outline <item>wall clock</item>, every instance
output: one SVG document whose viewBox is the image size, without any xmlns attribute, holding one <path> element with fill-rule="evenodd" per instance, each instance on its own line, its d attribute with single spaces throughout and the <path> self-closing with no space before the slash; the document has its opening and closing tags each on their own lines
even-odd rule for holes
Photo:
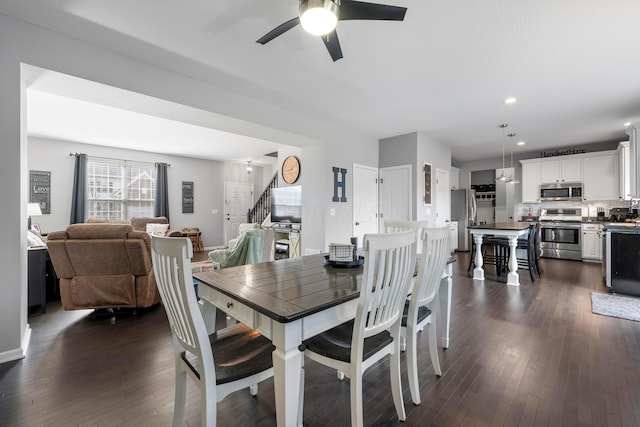
<svg viewBox="0 0 640 427">
<path fill-rule="evenodd" d="M 295 156 L 287 156 L 283 162 L 281 174 L 284 182 L 288 184 L 293 184 L 298 180 L 300 173 L 300 160 Z"/>
</svg>

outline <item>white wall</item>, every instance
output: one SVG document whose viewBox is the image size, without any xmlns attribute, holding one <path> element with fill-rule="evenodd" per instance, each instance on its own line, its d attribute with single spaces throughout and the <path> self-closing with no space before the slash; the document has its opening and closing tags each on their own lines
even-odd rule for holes
<svg viewBox="0 0 640 427">
<path fill-rule="evenodd" d="M 316 191 L 308 198 L 303 186 L 303 198 L 318 204 L 313 209 L 326 213 L 331 204 L 332 188 L 332 165 L 350 169 L 354 162 L 375 166 L 378 164 L 377 140 L 326 124 L 298 111 L 289 111 L 228 91 L 215 79 L 210 79 L 199 65 L 168 52 L 153 51 L 149 58 L 174 59 L 174 65 L 154 66 L 150 61 L 144 62 L 4 16 L 0 16 L 0 126 L 0 142 L 2 149 L 0 160 L 0 180 L 4 185 L 0 186 L 0 213 L 6 229 L 0 244 L 0 269 L 3 273 L 0 283 L 0 363 L 24 356 L 29 336 L 26 295 L 26 243 L 25 234 L 28 179 L 25 111 L 23 104 L 25 85 L 21 72 L 21 64 L 29 64 L 185 105 L 255 123 L 277 133 L 288 135 L 288 141 L 302 141 L 306 144 L 317 143 L 324 146 L 310 148 L 310 152 L 318 155 L 312 159 L 302 158 L 303 164 L 325 161 L 309 168 L 313 184 L 307 187 Z M 328 239 L 342 240 L 352 234 L 350 196 L 349 203 L 341 204 L 335 217 L 327 217 L 323 234 L 310 232 L 304 243 L 312 248 L 323 248 Z M 52 185 L 57 178 L 52 175 Z M 351 179 L 347 188 L 352 189 Z M 208 79 L 217 83 L 207 83 Z"/>
<path fill-rule="evenodd" d="M 417 176 L 416 195 L 416 218 L 418 221 L 427 220 L 430 226 L 436 226 L 436 186 L 436 169 L 450 171 L 451 161 L 451 148 L 422 133 L 417 133 L 417 172 L 422 175 L 423 162 L 431 164 L 432 170 L 432 206 L 426 206 L 422 203 L 423 198 L 424 184 L 422 176 Z M 443 212 L 450 212 L 449 206 L 443 210 Z"/>
<path fill-rule="evenodd" d="M 207 247 L 223 245 L 222 229 L 223 215 L 223 188 L 221 183 L 224 177 L 231 178 L 239 182 L 251 182 L 255 178 L 262 182 L 262 168 L 256 167 L 251 175 L 246 173 L 246 164 L 223 164 L 222 162 L 163 155 L 132 150 L 119 149 L 93 145 L 31 137 L 28 143 L 28 170 L 51 171 L 51 214 L 33 218 L 32 221 L 39 224 L 43 232 L 47 232 L 64 229 L 69 223 L 74 165 L 74 159 L 69 153 L 84 153 L 90 156 L 139 161 L 152 163 L 165 162 L 171 165 L 168 170 L 169 186 L 169 203 L 170 225 L 172 229 L 181 229 L 187 227 L 198 227 L 202 232 L 203 244 Z M 194 214 L 183 214 L 181 202 L 181 181 L 192 181 L 194 185 Z M 212 213 L 212 209 L 218 209 L 217 215 Z"/>
<path fill-rule="evenodd" d="M 451 148 L 419 132 L 406 134 L 380 140 L 380 167 L 388 167 L 412 164 L 412 176 L 414 193 L 412 203 L 412 218 L 416 220 L 428 220 L 431 225 L 436 226 L 435 187 L 432 193 L 432 206 L 424 206 L 423 199 L 424 194 L 423 166 L 425 162 L 432 165 L 432 182 L 434 186 L 436 169 L 450 171 L 451 163 Z"/>
</svg>

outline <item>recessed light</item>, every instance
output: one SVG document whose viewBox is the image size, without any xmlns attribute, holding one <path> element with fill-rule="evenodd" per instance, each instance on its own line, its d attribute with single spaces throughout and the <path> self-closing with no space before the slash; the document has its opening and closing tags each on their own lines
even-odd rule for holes
<svg viewBox="0 0 640 427">
<path fill-rule="evenodd" d="M 631 122 L 628 122 L 624 123 L 624 126 L 626 127 L 630 126 Z"/>
<path fill-rule="evenodd" d="M 524 141 L 521 141 L 517 142 L 518 147 L 519 146 L 522 146 L 526 144 L 526 142 Z"/>
<path fill-rule="evenodd" d="M 510 98 L 506 98 L 504 101 L 505 104 L 512 104 L 516 102 L 518 100 L 514 97 L 508 97 Z"/>
</svg>

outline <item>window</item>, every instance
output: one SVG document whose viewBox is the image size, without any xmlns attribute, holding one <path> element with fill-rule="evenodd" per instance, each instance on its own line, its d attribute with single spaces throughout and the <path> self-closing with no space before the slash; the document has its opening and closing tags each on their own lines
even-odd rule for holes
<svg viewBox="0 0 640 427">
<path fill-rule="evenodd" d="M 132 217 L 153 216 L 155 193 L 155 165 L 150 163 L 134 162 L 130 161 L 96 158 L 89 157 L 87 163 L 88 209 L 88 217 L 93 217 L 111 220 L 127 220 Z"/>
</svg>

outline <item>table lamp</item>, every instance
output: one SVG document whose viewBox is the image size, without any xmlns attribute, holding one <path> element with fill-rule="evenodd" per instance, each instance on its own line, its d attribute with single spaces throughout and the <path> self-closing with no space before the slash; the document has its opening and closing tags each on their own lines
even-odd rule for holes
<svg viewBox="0 0 640 427">
<path fill-rule="evenodd" d="M 28 203 L 27 209 L 28 219 L 28 230 L 31 230 L 31 217 L 36 216 L 41 216 L 42 214 L 39 203 Z"/>
</svg>

